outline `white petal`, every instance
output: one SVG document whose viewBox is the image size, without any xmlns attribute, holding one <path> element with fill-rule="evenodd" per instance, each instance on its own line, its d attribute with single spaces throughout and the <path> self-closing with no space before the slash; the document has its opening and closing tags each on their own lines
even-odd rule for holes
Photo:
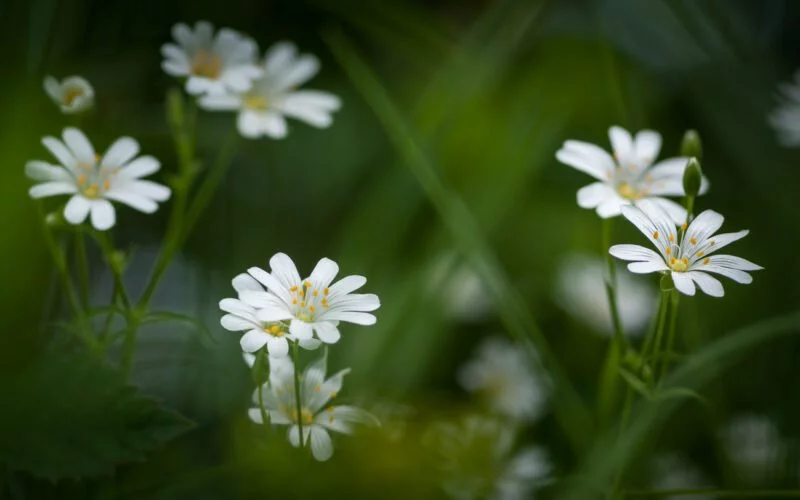
<svg viewBox="0 0 800 500">
<path fill-rule="evenodd" d="M 144 156 L 137 158 L 125 166 L 121 168 L 119 174 L 131 178 L 139 178 L 144 177 L 156 172 L 160 169 L 160 162 L 152 156 Z"/>
<path fill-rule="evenodd" d="M 681 224 L 685 223 L 687 217 L 687 213 L 685 208 L 679 204 L 671 200 L 659 197 L 650 197 L 649 200 L 657 204 L 669 217 L 674 224 Z"/>
<path fill-rule="evenodd" d="M 115 224 L 115 211 L 113 206 L 107 199 L 98 199 L 91 202 L 91 223 L 97 230 L 102 231 L 109 229 Z"/>
<path fill-rule="evenodd" d="M 289 429 L 288 436 L 291 445 L 295 447 L 300 447 L 299 428 L 297 425 L 294 425 Z M 304 426 L 303 431 L 303 442 L 308 444 L 308 441 L 310 430 L 309 426 Z"/>
<path fill-rule="evenodd" d="M 376 323 L 376 317 L 371 314 L 359 312 L 339 311 L 332 311 L 325 314 L 325 321 L 335 320 L 348 322 L 363 325 L 372 325 Z"/>
<path fill-rule="evenodd" d="M 326 430 L 320 426 L 316 425 L 312 425 L 310 435 L 310 443 L 312 454 L 317 461 L 326 461 L 333 455 L 333 445 L 330 436 Z"/>
<path fill-rule="evenodd" d="M 257 424 L 264 424 L 262 414 L 260 408 L 249 408 L 248 411 L 248 416 L 250 420 Z"/>
<path fill-rule="evenodd" d="M 289 287 L 285 286 L 272 275 L 260 268 L 256 267 L 252 267 L 248 269 L 248 273 L 266 287 L 286 304 L 291 303 L 291 296 L 289 291 Z"/>
<path fill-rule="evenodd" d="M 220 319 L 221 326 L 227 330 L 237 332 L 253 329 L 256 325 L 251 321 L 237 315 L 231 314 L 226 314 Z"/>
<path fill-rule="evenodd" d="M 292 259 L 285 253 L 279 252 L 272 256 L 269 262 L 272 275 L 287 289 L 300 284 L 301 280 L 299 273 Z"/>
<path fill-rule="evenodd" d="M 337 263 L 328 258 L 324 258 L 319 261 L 310 275 L 309 280 L 318 288 L 327 288 L 338 273 L 339 269 Z"/>
<path fill-rule="evenodd" d="M 264 67 L 266 72 L 271 76 L 280 74 L 286 71 L 297 54 L 297 48 L 292 42 L 282 41 L 274 44 L 269 48 L 265 56 Z"/>
<path fill-rule="evenodd" d="M 719 280 L 703 272 L 697 271 L 690 271 L 686 273 L 699 287 L 703 292 L 710 296 L 717 297 L 724 297 L 724 290 L 722 285 Z"/>
<path fill-rule="evenodd" d="M 325 101 L 315 94 L 308 95 L 313 91 L 304 91 L 302 92 L 295 92 L 285 97 L 277 106 L 284 114 L 305 122 L 313 126 L 320 128 L 327 128 L 332 124 L 333 120 L 331 113 L 340 106 L 338 98 L 331 94 L 325 94 L 329 97 Z"/>
<path fill-rule="evenodd" d="M 232 285 L 235 290 L 240 293 L 246 291 L 255 291 L 264 292 L 263 288 L 257 280 L 248 274 L 243 273 L 236 276 L 232 281 Z"/>
<path fill-rule="evenodd" d="M 695 286 L 692 280 L 687 273 L 672 272 L 671 275 L 676 288 L 680 292 L 686 295 L 691 296 L 695 295 Z"/>
<path fill-rule="evenodd" d="M 309 338 L 313 336 L 313 330 L 310 324 L 300 320 L 296 319 L 292 319 L 290 325 L 290 333 L 295 337 L 299 339 L 304 339 Z"/>
<path fill-rule="evenodd" d="M 243 302 L 252 307 L 259 309 L 263 308 L 281 306 L 282 303 L 273 295 L 269 292 L 265 292 L 263 288 L 260 290 L 244 290 L 239 293 L 239 297 Z"/>
<path fill-rule="evenodd" d="M 374 426 L 380 425 L 378 420 L 370 413 L 362 409 L 347 405 L 338 405 L 333 407 L 333 411 L 326 411 L 319 414 L 316 418 L 316 423 L 334 431 L 350 435 L 353 431 L 352 424 L 360 424 Z"/>
<path fill-rule="evenodd" d="M 615 193 L 613 195 L 605 200 L 596 208 L 596 212 L 601 218 L 605 219 L 615 217 L 621 214 L 622 207 L 630 205 L 630 202 Z"/>
<path fill-rule="evenodd" d="M 652 164 L 652 163 L 658 155 L 660 151 L 662 139 L 660 134 L 654 131 L 648 130 L 644 130 L 637 133 L 634 142 L 635 154 L 640 166 L 646 166 Z"/>
<path fill-rule="evenodd" d="M 357 275 L 351 275 L 343 278 L 330 287 L 330 295 L 331 299 L 334 297 L 348 294 L 360 288 L 365 284 L 367 280 L 365 277 Z"/>
<path fill-rule="evenodd" d="M 313 329 L 316 333 L 317 337 L 323 342 L 327 344 L 332 344 L 337 343 L 341 336 L 335 324 L 327 321 L 320 321 L 313 324 Z"/>
<path fill-rule="evenodd" d="M 139 211 L 146 213 L 154 213 L 158 208 L 158 204 L 149 198 L 142 196 L 139 194 L 122 189 L 118 189 L 113 186 L 110 191 L 106 192 L 104 196 L 109 199 L 114 200 L 129 206 Z"/>
<path fill-rule="evenodd" d="M 626 166 L 632 163 L 633 143 L 630 133 L 626 130 L 618 126 L 612 126 L 609 130 L 609 138 L 614 152 L 619 163 Z"/>
<path fill-rule="evenodd" d="M 664 263 L 663 258 L 658 254 L 652 250 L 639 245 L 627 244 L 621 244 L 617 245 L 613 245 L 609 250 L 609 253 L 613 256 L 623 260 L 630 261 L 657 262 Z"/>
<path fill-rule="evenodd" d="M 139 151 L 139 145 L 137 141 L 129 137 L 122 137 L 113 143 L 106 152 L 102 159 L 102 166 L 108 168 L 120 167 L 129 161 L 137 155 Z"/>
<path fill-rule="evenodd" d="M 71 151 L 60 141 L 52 137 L 43 137 L 42 143 L 62 165 L 71 169 L 75 168 L 77 164 L 77 160 Z"/>
<path fill-rule="evenodd" d="M 706 254 L 710 254 L 748 235 L 750 230 L 743 230 L 735 233 L 725 233 L 713 236 L 714 237 L 709 238 L 709 243 L 714 242 L 713 246 L 706 247 Z"/>
<path fill-rule="evenodd" d="M 293 338 L 291 339 L 297 341 L 300 347 L 307 350 L 314 350 L 318 348 L 322 344 L 319 340 L 315 338 L 301 339 L 295 339 Z"/>
<path fill-rule="evenodd" d="M 288 131 L 286 122 L 283 116 L 274 112 L 264 112 L 262 119 L 262 125 L 264 134 L 275 139 L 281 139 L 286 137 Z"/>
<path fill-rule="evenodd" d="M 601 181 L 605 182 L 609 180 L 615 168 L 615 164 L 613 159 L 607 152 L 595 145 L 579 141 L 566 141 L 562 147 L 556 154 L 558 161 L 590 175 Z"/>
<path fill-rule="evenodd" d="M 709 258 L 709 263 L 719 266 L 746 271 L 754 271 L 763 269 L 763 267 L 747 260 L 742 258 L 730 255 L 714 255 Z"/>
<path fill-rule="evenodd" d="M 734 281 L 741 284 L 748 284 L 752 283 L 753 279 L 751 275 L 744 271 L 736 269 L 708 264 L 709 265 L 696 266 L 692 269 L 701 269 L 706 272 L 715 273 L 733 280 Z"/>
<path fill-rule="evenodd" d="M 338 296 L 331 299 L 330 304 L 330 311 L 348 310 L 349 311 L 367 312 L 377 310 L 380 306 L 380 300 L 376 294 L 349 294 L 345 296 Z"/>
<path fill-rule="evenodd" d="M 577 194 L 577 202 L 580 207 L 590 209 L 595 208 L 610 198 L 616 196 L 616 192 L 610 186 L 603 182 L 595 182 L 580 189 Z"/>
<path fill-rule="evenodd" d="M 63 132 L 62 137 L 65 144 L 71 151 L 74 157 L 80 162 L 92 165 L 94 165 L 96 161 L 96 154 L 94 149 L 90 142 L 82 132 L 76 128 L 68 127 Z"/>
<path fill-rule="evenodd" d="M 219 95 L 206 95 L 201 97 L 198 101 L 199 106 L 204 109 L 212 111 L 229 111 L 238 109 L 241 105 L 241 98 L 235 95 L 225 94 Z"/>
<path fill-rule="evenodd" d="M 724 221 L 724 217 L 720 214 L 712 210 L 705 210 L 695 217 L 691 222 L 687 229 L 686 236 L 688 238 L 694 238 L 700 241 L 707 239 L 717 231 L 722 225 Z"/>
<path fill-rule="evenodd" d="M 668 270 L 667 265 L 662 261 L 657 262 L 635 262 L 628 264 L 627 268 L 630 272 L 638 274 L 646 274 Z"/>
<path fill-rule="evenodd" d="M 283 357 L 287 356 L 288 352 L 288 343 L 286 338 L 280 337 L 274 337 L 268 336 L 267 344 L 267 348 L 270 357 Z"/>
<path fill-rule="evenodd" d="M 276 322 L 290 319 L 292 315 L 286 308 L 276 307 L 273 305 L 269 305 L 269 306 L 259 309 L 256 314 L 258 319 L 263 322 Z"/>
<path fill-rule="evenodd" d="M 264 332 L 256 329 L 252 329 L 245 333 L 240 340 L 240 346 L 244 352 L 254 353 L 266 345 L 271 337 Z"/>
<path fill-rule="evenodd" d="M 220 309 L 226 312 L 245 318 L 249 318 L 255 314 L 255 310 L 250 306 L 238 299 L 228 298 L 220 300 L 219 305 Z"/>
<path fill-rule="evenodd" d="M 64 181 L 71 182 L 72 178 L 69 172 L 62 167 L 51 165 L 45 162 L 33 160 L 26 163 L 25 168 L 26 176 L 34 180 L 41 181 Z"/>
<path fill-rule="evenodd" d="M 46 92 L 52 99 L 58 103 L 62 102 L 61 90 L 61 86 L 55 78 L 51 76 L 48 76 L 44 78 L 43 86 Z"/>
<path fill-rule="evenodd" d="M 137 180 L 124 185 L 124 189 L 130 192 L 153 200 L 159 202 L 163 202 L 169 199 L 171 195 L 171 189 L 163 185 L 147 180 Z"/>
<path fill-rule="evenodd" d="M 34 199 L 51 196 L 65 194 L 73 194 L 77 192 L 77 190 L 74 184 L 70 182 L 58 181 L 51 182 L 46 182 L 32 186 L 29 190 L 29 195 Z"/>
<path fill-rule="evenodd" d="M 67 203 L 64 210 L 64 216 L 67 221 L 72 224 L 80 224 L 85 220 L 89 213 L 91 206 L 91 204 L 89 200 L 80 195 L 74 195 Z"/>
</svg>

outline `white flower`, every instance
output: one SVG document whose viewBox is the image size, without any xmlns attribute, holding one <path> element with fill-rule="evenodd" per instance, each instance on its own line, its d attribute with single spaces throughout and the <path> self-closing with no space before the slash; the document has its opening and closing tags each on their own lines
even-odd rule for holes
<svg viewBox="0 0 800 500">
<path fill-rule="evenodd" d="M 513 449 L 516 439 L 515 432 L 512 427 L 496 419 L 470 415 L 458 423 L 441 423 L 434 426 L 427 434 L 426 441 L 440 456 L 438 463 L 442 476 L 442 487 L 454 498 L 463 499 L 488 498 L 502 500 L 532 499 L 531 492 L 543 483 L 552 470 L 545 451 L 537 447 L 526 447 L 515 454 Z"/>
<path fill-rule="evenodd" d="M 604 284 L 604 277 L 607 271 L 605 262 L 600 258 L 583 255 L 569 255 L 559 266 L 556 285 L 556 300 L 577 319 L 605 334 L 612 334 L 613 325 Z M 651 317 L 657 300 L 656 291 L 623 269 L 618 269 L 616 275 L 616 284 L 617 304 L 623 329 L 626 335 L 637 336 L 643 332 Z"/>
<path fill-rule="evenodd" d="M 686 211 L 682 206 L 663 197 L 684 196 L 682 177 L 688 158 L 682 157 L 670 158 L 651 166 L 658 155 L 661 147 L 661 135 L 654 131 L 647 130 L 639 131 L 633 139 L 629 132 L 619 126 L 613 126 L 608 130 L 614 153 L 613 157 L 603 149 L 593 144 L 568 139 L 556 154 L 556 159 L 599 180 L 581 189 L 576 194 L 579 207 L 595 209 L 600 218 L 608 218 L 620 215 L 622 207 L 642 199 L 650 199 L 657 203 L 677 222 L 686 220 Z M 700 194 L 706 193 L 709 183 L 703 178 Z"/>
<path fill-rule="evenodd" d="M 311 79 L 319 71 L 320 63 L 315 56 L 308 54 L 298 55 L 295 45 L 288 42 L 280 42 L 271 47 L 265 57 L 263 65 L 263 74 L 247 92 L 222 95 L 207 95 L 199 100 L 200 106 L 210 110 L 239 110 L 238 121 L 239 132 L 246 138 L 255 138 L 266 136 L 278 139 L 287 136 L 287 126 L 285 117 L 292 117 L 319 128 L 329 127 L 332 123 L 332 113 L 340 108 L 341 103 L 338 97 L 330 93 L 314 90 L 294 90 L 299 86 Z"/>
<path fill-rule="evenodd" d="M 734 233 L 714 234 L 722 225 L 725 217 L 711 210 L 703 211 L 691 222 L 682 237 L 671 218 L 656 204 L 644 199 L 636 205 L 623 207 L 623 215 L 638 228 L 658 249 L 658 253 L 642 246 L 625 244 L 612 246 L 609 251 L 615 257 L 631 262 L 627 268 L 634 273 L 670 272 L 676 289 L 687 295 L 695 295 L 695 283 L 705 294 L 721 298 L 724 294 L 722 283 L 707 273 L 716 273 L 743 284 L 752 283 L 752 278 L 746 271 L 758 270 L 763 268 L 742 258 L 729 255 L 710 255 L 718 250 L 747 235 L 750 231 L 744 230 Z"/>
<path fill-rule="evenodd" d="M 364 285 L 367 279 L 362 276 L 347 276 L 331 284 L 340 269 L 335 262 L 326 258 L 320 260 L 308 278 L 301 279 L 293 261 L 285 254 L 279 253 L 270 258 L 271 274 L 258 267 L 249 268 L 248 273 L 269 290 L 246 290 L 240 293 L 240 299 L 250 306 L 258 309 L 257 319 L 266 323 L 289 322 L 289 333 L 298 340 L 310 339 L 314 335 L 326 344 L 336 343 L 340 338 L 338 323 L 342 321 L 364 325 L 373 325 L 377 318 L 369 312 L 380 308 L 380 301 L 375 294 L 351 294 Z"/>
<path fill-rule="evenodd" d="M 79 76 L 69 76 L 59 83 L 53 76 L 47 76 L 44 81 L 44 89 L 56 104 L 60 106 L 62 112 L 66 114 L 72 114 L 81 112 L 87 110 L 92 107 L 94 100 L 94 90 L 88 81 Z"/>
<path fill-rule="evenodd" d="M 480 344 L 475 358 L 467 363 L 459 370 L 458 379 L 461 385 L 467 390 L 481 393 L 487 398 L 492 408 L 499 413 L 513 419 L 529 421 L 534 419 L 540 414 L 545 402 L 545 390 L 522 349 L 503 338 L 496 337 L 487 339 Z"/>
<path fill-rule="evenodd" d="M 712 489 L 710 485 L 701 472 L 691 463 L 674 454 L 664 454 L 656 457 L 652 463 L 653 485 L 658 490 L 691 489 Z M 710 500 L 715 497 L 699 495 L 673 495 L 662 497 L 669 500 Z"/>
<path fill-rule="evenodd" d="M 780 433 L 774 422 L 767 417 L 762 415 L 747 414 L 734 417 L 723 433 L 723 442 L 726 450 L 732 462 L 736 467 L 736 471 L 751 482 L 757 483 L 769 479 L 771 474 L 775 474 L 780 466 L 784 463 L 786 448 Z"/>
<path fill-rule="evenodd" d="M 779 105 L 769 117 L 769 123 L 776 129 L 780 143 L 787 147 L 796 147 L 800 146 L 800 69 L 794 74 L 794 81 L 780 86 Z"/>
<path fill-rule="evenodd" d="M 64 207 L 64 217 L 70 224 L 81 224 L 91 212 L 91 223 L 98 230 L 107 230 L 113 226 L 116 218 L 114 208 L 109 200 L 120 202 L 142 212 L 153 213 L 159 208 L 157 202 L 167 201 L 172 191 L 165 186 L 141 178 L 157 172 L 160 167 L 159 161 L 151 156 L 134 157 L 139 153 L 139 143 L 130 137 L 123 137 L 114 142 L 102 156 L 96 154 L 93 146 L 80 130 L 73 128 L 66 128 L 63 133 L 63 142 L 53 137 L 46 137 L 41 141 L 60 163 L 55 165 L 40 161 L 29 161 L 24 168 L 28 177 L 42 182 L 30 188 L 29 193 L 32 199 L 65 194 L 73 195 Z"/>
<path fill-rule="evenodd" d="M 298 339 L 288 332 L 289 324 L 278 321 L 263 321 L 258 318 L 258 310 L 237 298 L 227 298 L 220 301 L 219 305 L 220 309 L 228 313 L 221 318 L 221 325 L 227 330 L 237 332 L 246 331 L 240 340 L 241 349 L 246 353 L 253 353 L 266 346 L 267 351 L 271 357 L 282 357 L 288 355 L 288 341 L 299 341 L 300 345 L 306 349 L 315 349 L 321 344 L 318 340 L 311 338 Z M 247 274 L 240 274 L 233 279 L 232 283 L 234 288 L 240 295 L 244 292 L 249 291 L 264 292 L 263 287 L 251 276 Z"/>
<path fill-rule="evenodd" d="M 288 439 L 294 447 L 300 446 L 299 420 L 303 426 L 303 444 L 310 446 L 314 458 L 320 461 L 328 460 L 333 454 L 333 445 L 328 431 L 350 434 L 354 432 L 353 424 L 379 425 L 374 416 L 359 408 L 347 405 L 328 405 L 329 401 L 337 396 L 342 387 L 344 375 L 348 373 L 349 369 L 343 370 L 326 379 L 326 361 L 324 357 L 307 367 L 300 378 L 300 410 L 297 409 L 294 381 L 294 364 L 281 362 L 280 369 L 272 370 L 269 383 L 260 388 L 265 410 L 271 424 L 280 425 L 289 425 Z M 259 424 L 263 424 L 261 410 L 258 406 L 248 411 L 250 419 Z M 258 405 L 258 389 L 252 400 Z"/>
<path fill-rule="evenodd" d="M 202 94 L 219 95 L 229 92 L 244 92 L 251 88 L 253 80 L 261 75 L 261 70 L 255 65 L 258 49 L 254 41 L 228 28 L 219 29 L 215 37 L 213 25 L 204 21 L 196 22 L 193 32 L 186 24 L 180 23 L 175 25 L 172 30 L 172 35 L 177 44 L 167 43 L 162 46 L 162 54 L 165 58 L 161 66 L 168 75 L 179 77 L 187 77 L 186 90 L 189 94 L 198 95 Z"/>
</svg>

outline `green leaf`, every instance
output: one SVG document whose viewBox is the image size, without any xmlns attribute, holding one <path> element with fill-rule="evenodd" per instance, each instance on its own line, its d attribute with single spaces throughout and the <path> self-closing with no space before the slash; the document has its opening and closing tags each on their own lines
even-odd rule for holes
<svg viewBox="0 0 800 500">
<path fill-rule="evenodd" d="M 0 464 L 12 471 L 24 471 L 33 475 L 55 480 L 62 478 L 93 476 L 111 474 L 117 464 L 144 459 L 147 452 L 160 446 L 191 428 L 193 424 L 177 413 L 162 407 L 153 399 L 140 394 L 137 389 L 126 385 L 121 374 L 86 353 L 67 354 L 51 352 L 45 354 L 20 372 L 0 378 L 0 400 L 4 409 L 0 414 Z"/>
<path fill-rule="evenodd" d="M 695 399 L 701 403 L 708 406 L 710 404 L 707 399 L 695 391 L 687 388 L 679 387 L 674 387 L 657 392 L 651 396 L 654 401 L 658 401 L 676 398 L 690 398 Z"/>
<path fill-rule="evenodd" d="M 622 377 L 629 385 L 633 389 L 644 397 L 649 400 L 653 398 L 650 390 L 647 384 L 631 372 L 623 368 L 619 368 L 619 373 Z"/>
<path fill-rule="evenodd" d="M 142 324 L 163 322 L 175 322 L 190 326 L 195 329 L 201 334 L 199 338 L 204 347 L 213 347 L 217 342 L 210 330 L 200 321 L 189 315 L 171 311 L 155 311 L 147 314 L 143 319 Z"/>
</svg>

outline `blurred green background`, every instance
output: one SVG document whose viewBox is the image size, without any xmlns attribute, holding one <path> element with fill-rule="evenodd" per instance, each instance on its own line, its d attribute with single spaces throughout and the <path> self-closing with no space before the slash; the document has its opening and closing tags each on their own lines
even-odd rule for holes
<svg viewBox="0 0 800 500">
<path fill-rule="evenodd" d="M 164 92 L 178 84 L 160 70 L 160 45 L 169 41 L 173 23 L 206 20 L 250 34 L 263 49 L 284 38 L 323 59 L 322 72 L 307 86 L 337 93 L 345 102 L 329 131 L 292 122 L 286 140 L 242 141 L 229 176 L 160 287 L 152 307 L 194 314 L 210 328 L 212 341 L 179 324 L 148 326 L 141 333 L 133 383 L 197 424 L 142 460 L 117 462 L 114 474 L 50 482 L 17 465 L 14 452 L 0 451 L 5 476 L 1 493 L 11 498 L 297 498 L 315 495 L 373 498 L 442 497 L 419 439 L 430 422 L 468 412 L 475 403 L 457 386 L 454 374 L 484 336 L 508 330 L 490 287 L 486 312 L 466 316 L 452 313 L 463 298 L 450 283 L 470 253 L 470 238 L 447 221 L 409 168 L 406 153 L 392 145 L 370 102 L 335 58 L 329 43 L 346 37 L 384 85 L 449 194 L 460 198 L 479 227 L 482 241 L 539 326 L 577 393 L 591 408 L 608 337 L 562 308 L 555 293 L 560 263 L 573 253 L 600 255 L 600 221 L 593 212 L 576 207 L 575 192 L 590 179 L 555 160 L 555 152 L 566 138 L 584 140 L 606 147 L 609 125 L 660 130 L 665 141 L 661 157 L 676 156 L 684 129 L 696 128 L 704 140 L 704 169 L 712 188 L 697 204 L 726 215 L 725 232 L 749 227 L 751 234 L 730 250 L 766 267 L 748 287 L 727 281 L 724 300 L 701 296 L 682 300 L 679 342 L 682 352 L 697 351 L 742 326 L 795 310 L 800 302 L 798 151 L 781 147 L 766 118 L 776 105 L 776 87 L 800 67 L 800 3 L 789 1 L 653 0 L 537 1 L 201 1 L 1 0 L 0 51 L 4 56 L 0 100 L 0 216 L 2 223 L 0 370 L 5 386 L 19 384 L 42 359 L 68 359 L 72 350 L 54 323 L 66 314 L 22 168 L 27 160 L 49 158 L 39 139 L 75 122 L 61 114 L 40 88 L 44 76 L 82 75 L 96 87 L 96 109 L 80 124 L 100 150 L 122 135 L 133 136 L 164 165 L 157 178 L 166 181 L 177 166 L 164 113 Z M 237 335 L 220 328 L 217 301 L 233 294 L 229 279 L 253 265 L 267 267 L 267 259 L 278 250 L 293 256 L 303 274 L 324 256 L 337 260 L 344 274 L 364 274 L 383 304 L 375 327 L 345 326 L 342 341 L 329 351 L 331 368 L 353 367 L 345 386 L 348 399 L 383 415 L 386 426 L 397 425 L 400 438 L 377 432 L 338 440 L 332 461 L 314 464 L 290 449 L 279 430 L 264 444 L 245 416 L 253 386 L 240 354 Z M 688 401 L 650 436 L 626 477 L 632 489 L 649 489 L 655 481 L 648 459 L 663 451 L 692 462 L 708 483 L 721 488 L 797 488 L 800 474 L 800 340 L 792 337 L 757 344 L 720 377 L 698 389 L 709 404 Z M 764 478 L 752 481 L 738 473 L 722 442 L 725 427 L 738 414 L 763 414 L 773 422 L 784 450 Z M 72 430 L 83 422 L 80 412 L 65 419 L 58 409 L 81 404 L 81 383 L 70 387 L 36 386 L 43 392 L 6 388 L 2 414 L 33 415 L 65 436 L 92 435 L 97 429 Z M 168 210 L 164 207 L 153 217 L 122 208 L 113 234 L 118 245 L 132 250 L 127 276 L 135 295 L 141 288 L 165 229 Z M 547 447 L 557 480 L 570 478 L 586 456 L 572 446 L 553 412 L 526 431 L 525 440 Z M 234 114 L 200 112 L 199 156 L 209 162 L 235 123 Z M 32 459 L 73 461 L 90 451 L 78 437 L 55 450 L 31 445 Z M 107 302 L 112 280 L 93 247 L 92 280 L 96 304 Z M 614 229 L 614 242 L 643 243 L 637 232 L 620 218 Z M 538 493 L 544 498 L 557 497 L 559 481 Z M 67 399 L 51 409 L 49 390 Z M 587 427 L 591 439 L 601 431 Z"/>
</svg>

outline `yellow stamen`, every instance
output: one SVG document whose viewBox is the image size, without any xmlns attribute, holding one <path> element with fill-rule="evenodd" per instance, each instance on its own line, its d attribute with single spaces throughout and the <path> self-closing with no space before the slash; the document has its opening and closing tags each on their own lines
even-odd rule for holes
<svg viewBox="0 0 800 500">
<path fill-rule="evenodd" d="M 313 313 L 314 311 L 315 313 L 315 308 L 313 305 L 309 307 L 309 311 Z"/>
<path fill-rule="evenodd" d="M 323 292 L 325 296 L 329 295 L 329 288 L 324 288 Z"/>
<path fill-rule="evenodd" d="M 304 282 L 304 286 L 307 288 L 311 288 L 311 282 L 307 280 Z"/>
<path fill-rule="evenodd" d="M 313 296 L 316 297 L 320 294 L 319 293 L 318 290 L 315 289 L 312 293 Z"/>
<path fill-rule="evenodd" d="M 77 181 L 78 179 L 78 184 L 82 186 L 82 185 L 86 183 L 87 179 L 86 175 L 79 175 Z"/>
<path fill-rule="evenodd" d="M 110 187 L 111 184 L 109 179 L 106 179 L 103 184 L 105 190 L 107 191 L 111 188 Z"/>
<path fill-rule="evenodd" d="M 686 230 L 688 226 L 687 225 L 685 222 L 682 225 L 681 223 L 681 228 L 684 232 Z"/>
<path fill-rule="evenodd" d="M 702 257 L 704 254 L 704 252 L 702 251 L 698 251 L 696 255 L 699 257 Z"/>
<path fill-rule="evenodd" d="M 628 183 L 621 183 L 617 188 L 618 193 L 624 198 L 631 200 L 634 200 L 640 198 L 640 194 Z"/>
<path fill-rule="evenodd" d="M 675 241 L 675 237 L 674 234 L 670 234 L 669 236 L 669 240 L 670 242 L 674 242 Z"/>
<path fill-rule="evenodd" d="M 690 238 L 690 242 L 692 245 L 696 245 L 697 244 L 697 240 L 693 237 Z"/>
<path fill-rule="evenodd" d="M 243 99 L 243 103 L 244 107 L 252 110 L 263 111 L 269 109 L 269 101 L 265 97 L 257 95 L 246 95 Z"/>
<path fill-rule="evenodd" d="M 653 234 L 653 238 L 656 239 L 658 239 L 659 235 L 659 232 L 656 230 Z"/>
<path fill-rule="evenodd" d="M 337 397 L 337 392 L 331 392 L 330 394 L 330 398 L 334 398 Z"/>
<path fill-rule="evenodd" d="M 191 61 L 190 65 L 191 73 L 200 76 L 212 79 L 217 79 L 221 73 L 222 65 L 222 60 L 218 55 L 202 50 L 198 50 L 195 54 Z"/>
<path fill-rule="evenodd" d="M 296 292 L 298 290 L 298 286 L 295 285 L 290 288 L 290 292 Z"/>
<path fill-rule="evenodd" d="M 296 298 L 295 297 L 292 301 L 292 303 L 296 305 L 298 303 L 298 299 Z"/>
<path fill-rule="evenodd" d="M 321 387 L 318 383 L 314 388 L 315 393 L 316 392 L 320 392 L 321 391 Z"/>
<path fill-rule="evenodd" d="M 710 262 L 710 258 L 706 258 L 703 260 L 703 264 L 706 265 Z"/>
<path fill-rule="evenodd" d="M 84 95 L 84 93 L 82 89 L 75 87 L 67 89 L 63 96 L 63 101 L 66 106 L 71 106 L 75 99 Z"/>
<path fill-rule="evenodd" d="M 669 255 L 671 254 L 671 247 L 668 247 L 666 250 L 666 254 Z"/>
</svg>

